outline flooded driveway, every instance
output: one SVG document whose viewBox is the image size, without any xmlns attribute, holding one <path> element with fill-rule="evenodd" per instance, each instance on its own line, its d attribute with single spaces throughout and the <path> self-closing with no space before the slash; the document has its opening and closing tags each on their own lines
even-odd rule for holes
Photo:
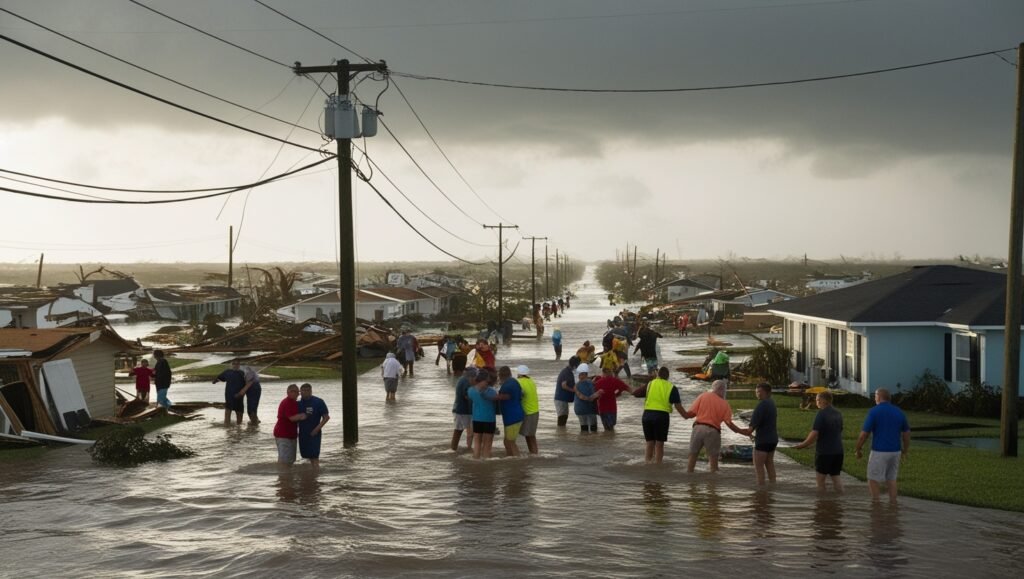
<svg viewBox="0 0 1024 579">
<path fill-rule="evenodd" d="M 572 416 L 567 430 L 556 429 L 551 399 L 560 362 L 554 362 L 549 340 L 539 342 L 518 340 L 498 353 L 498 364 L 528 364 L 541 392 L 540 457 L 478 461 L 449 450 L 453 380 L 433 364 L 433 352 L 418 366 L 415 379 L 400 382 L 397 404 L 385 406 L 382 382 L 373 371 L 360 379 L 360 443 L 349 450 L 341 445 L 340 381 L 315 383 L 315 393 L 326 399 L 334 417 L 325 430 L 323 468 L 316 474 L 306 464 L 279 471 L 272 436 L 273 416 L 286 384 L 265 382 L 260 426 L 223 427 L 221 410 L 205 410 L 199 419 L 168 428 L 176 440 L 198 450 L 197 458 L 125 469 L 96 466 L 80 448 L 61 449 L 33 462 L 0 465 L 0 576 L 296 576 L 300 577 L 457 575 L 634 576 L 728 575 L 953 576 L 1018 576 L 1024 526 L 1020 515 L 903 498 L 898 507 L 870 504 L 865 486 L 850 479 L 846 497 L 817 497 L 813 472 L 780 456 L 778 484 L 758 491 L 750 464 L 726 463 L 718 475 L 684 473 L 690 423 L 673 417 L 664 466 L 644 466 L 640 400 L 621 399 L 618 432 L 581 436 Z M 585 339 L 599 340 L 606 319 L 615 315 L 591 277 L 586 279 L 566 316 L 548 325 L 562 328 L 567 353 Z M 169 394 L 173 401 L 220 400 L 222 388 L 208 384 L 175 384 Z M 703 337 L 666 337 L 661 347 L 672 368 L 684 360 L 673 351 L 702 344 Z M 702 387 L 673 375 L 688 406 Z M 730 432 L 725 442 L 745 442 Z"/>
</svg>

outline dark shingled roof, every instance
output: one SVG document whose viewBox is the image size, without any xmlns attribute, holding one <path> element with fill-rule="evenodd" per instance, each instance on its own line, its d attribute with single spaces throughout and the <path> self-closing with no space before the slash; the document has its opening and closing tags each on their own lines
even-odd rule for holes
<svg viewBox="0 0 1024 579">
<path fill-rule="evenodd" d="M 929 322 L 975 326 L 1004 326 L 1005 306 L 1006 275 L 997 272 L 946 265 L 919 266 L 899 274 L 862 284 L 768 306 L 768 310 L 853 323 L 890 323 Z"/>
</svg>

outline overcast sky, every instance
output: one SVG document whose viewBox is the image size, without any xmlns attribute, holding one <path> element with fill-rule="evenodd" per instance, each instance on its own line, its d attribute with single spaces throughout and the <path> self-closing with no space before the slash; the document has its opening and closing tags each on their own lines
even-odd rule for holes
<svg viewBox="0 0 1024 579">
<path fill-rule="evenodd" d="M 674 259 L 717 257 L 866 256 L 916 258 L 1006 254 L 1014 117 L 1015 68 L 995 55 L 909 70 L 805 84 L 701 92 L 624 94 L 525 91 L 395 77 L 392 85 L 366 78 L 355 90 L 361 101 L 378 102 L 385 122 L 451 202 L 431 185 L 382 127 L 379 136 L 359 142 L 380 167 L 371 180 L 407 219 L 440 247 L 469 260 L 495 258 L 497 234 L 480 226 L 504 220 L 581 260 L 612 258 L 627 242 L 652 255 L 658 248 Z M 1024 40 L 1024 3 L 1019 0 L 754 0 L 600 1 L 264 0 L 268 4 L 369 59 L 386 60 L 392 71 L 491 83 L 574 88 L 640 89 L 746 84 L 845 74 L 1012 48 Z M 130 92 L 0 40 L 0 169 L 95 185 L 151 189 L 216 187 L 249 183 L 319 159 L 319 154 L 242 132 Z M 335 260 L 338 171 L 333 161 L 299 176 L 246 193 L 176 205 L 81 205 L 1 193 L 0 262 L 30 262 L 45 250 L 47 262 L 226 261 L 228 226 L 240 231 L 235 261 Z M 311 80 L 295 76 L 288 68 L 216 41 L 125 0 L 0 0 L 0 7 L 167 77 L 304 127 L 318 129 L 325 96 Z M 283 64 L 326 65 L 336 58 L 360 59 L 251 0 L 139 0 L 145 4 Z M 317 134 L 263 118 L 168 83 L 0 11 L 0 34 L 134 87 L 231 122 L 314 148 L 324 144 Z M 354 197 L 358 260 L 447 260 L 414 233 L 358 178 Z M 410 111 L 397 84 L 472 189 L 448 165 Z M 154 199 L 161 195 L 75 190 L 92 195 L 122 199 Z M 2 187 L 75 196 L 1 178 Z M 427 214 L 452 232 L 445 232 L 401 197 L 384 174 Z M 517 256 L 529 260 L 528 242 Z"/>
</svg>

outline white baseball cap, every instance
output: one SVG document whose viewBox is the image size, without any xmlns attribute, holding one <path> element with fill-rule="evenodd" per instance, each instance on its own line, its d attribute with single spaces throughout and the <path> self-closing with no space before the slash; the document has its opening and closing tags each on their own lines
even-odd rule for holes
<svg viewBox="0 0 1024 579">
<path fill-rule="evenodd" d="M 577 373 L 588 373 L 589 375 L 589 365 L 585 363 L 581 363 L 577 368 Z"/>
<path fill-rule="evenodd" d="M 525 365 L 519 365 L 516 370 L 517 374 L 520 375 L 527 375 L 530 373 L 530 369 Z"/>
</svg>

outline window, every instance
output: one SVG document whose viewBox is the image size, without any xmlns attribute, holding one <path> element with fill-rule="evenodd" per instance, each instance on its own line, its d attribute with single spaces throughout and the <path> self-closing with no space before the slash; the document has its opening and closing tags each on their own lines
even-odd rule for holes
<svg viewBox="0 0 1024 579">
<path fill-rule="evenodd" d="M 971 377 L 970 344 L 970 336 L 963 334 L 956 334 L 954 337 L 953 366 L 954 372 L 953 380 L 959 382 L 969 382 Z"/>
</svg>

